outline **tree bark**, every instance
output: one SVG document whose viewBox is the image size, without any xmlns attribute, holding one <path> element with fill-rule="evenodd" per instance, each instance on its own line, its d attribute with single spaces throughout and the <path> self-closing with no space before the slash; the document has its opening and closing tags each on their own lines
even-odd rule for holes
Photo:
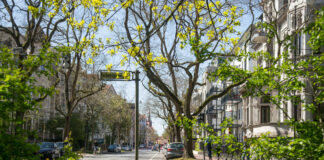
<svg viewBox="0 0 324 160">
<path fill-rule="evenodd" d="M 65 117 L 65 121 L 64 132 L 64 140 L 69 137 L 70 127 L 71 115 L 67 114 Z"/>
<path fill-rule="evenodd" d="M 175 131 L 175 138 L 173 139 L 176 139 L 176 142 L 181 142 L 181 130 L 180 126 L 174 125 Z"/>
<path fill-rule="evenodd" d="M 193 150 L 192 137 L 192 130 L 191 128 L 188 128 L 184 129 L 184 144 L 185 148 L 184 153 L 184 158 L 195 158 L 193 154 Z"/>
</svg>

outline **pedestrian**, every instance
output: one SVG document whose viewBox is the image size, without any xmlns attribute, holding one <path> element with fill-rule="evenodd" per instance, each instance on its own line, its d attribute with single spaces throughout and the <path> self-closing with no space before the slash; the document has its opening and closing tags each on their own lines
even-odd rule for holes
<svg viewBox="0 0 324 160">
<path fill-rule="evenodd" d="M 102 147 L 98 146 L 98 154 L 102 153 L 101 152 L 101 148 Z"/>
<path fill-rule="evenodd" d="M 160 153 L 160 146 L 161 148 L 160 144 L 158 144 L 158 149 Z"/>
<path fill-rule="evenodd" d="M 93 150 L 93 154 L 96 154 L 96 146 L 94 144 Z"/>
<path fill-rule="evenodd" d="M 212 160 L 212 146 L 211 141 L 208 137 L 207 140 L 207 148 L 209 160 Z"/>
</svg>

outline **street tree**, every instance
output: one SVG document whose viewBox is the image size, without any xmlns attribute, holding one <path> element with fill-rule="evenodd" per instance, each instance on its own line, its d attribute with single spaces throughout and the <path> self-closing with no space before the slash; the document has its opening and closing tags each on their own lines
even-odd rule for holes
<svg viewBox="0 0 324 160">
<path fill-rule="evenodd" d="M 41 105 L 42 98 L 34 95 L 52 95 L 54 91 L 53 87 L 44 86 L 37 84 L 36 77 L 41 76 L 54 75 L 53 65 L 57 65 L 57 57 L 54 48 L 51 52 L 46 49 L 40 51 L 39 56 L 29 56 L 24 59 L 23 62 L 18 63 L 18 57 L 13 54 L 13 51 L 4 46 L 0 46 L 0 88 L 1 95 L 0 106 L 0 147 L 1 145 L 0 154 L 0 159 L 37 159 L 37 155 L 34 154 L 38 148 L 35 144 L 26 143 L 27 138 L 30 137 L 36 138 L 37 136 L 34 132 L 25 130 L 22 126 L 24 120 L 16 116 L 17 112 L 21 113 L 25 113 L 38 110 Z M 30 69 L 36 66 L 43 66 L 45 70 L 35 70 L 32 77 L 29 72 L 21 69 L 19 65 L 22 65 Z"/>
<path fill-rule="evenodd" d="M 117 6 L 113 6 L 115 2 L 106 2 L 99 0 L 95 0 L 91 1 L 72 1 L 77 5 L 83 5 L 77 9 L 70 12 L 69 17 L 65 22 L 65 26 L 60 27 L 60 35 L 61 41 L 57 42 L 57 45 L 66 47 L 66 52 L 64 52 L 64 64 L 58 71 L 57 78 L 63 80 L 58 88 L 59 94 L 63 94 L 62 100 L 65 105 L 57 104 L 56 109 L 61 115 L 65 117 L 64 133 L 64 137 L 68 137 L 70 130 L 70 124 L 72 113 L 78 106 L 82 100 L 99 92 L 103 86 L 99 79 L 97 71 L 98 71 L 97 65 L 93 64 L 97 61 L 93 58 L 88 58 L 99 56 L 104 48 L 104 44 L 103 39 L 95 36 L 99 28 L 104 25 L 115 12 Z M 86 70 L 90 64 L 90 66 L 95 66 L 95 70 Z"/>
<path fill-rule="evenodd" d="M 243 83 L 248 77 L 241 77 L 234 80 L 233 84 L 222 92 L 207 99 L 197 110 L 193 110 L 191 106 L 191 101 L 194 89 L 198 86 L 201 85 L 198 80 L 202 62 L 206 62 L 216 56 L 229 56 L 225 51 L 228 45 L 232 46 L 239 40 L 228 36 L 238 34 L 235 27 L 240 25 L 238 18 L 243 14 L 243 10 L 227 1 L 223 3 L 211 1 L 177 1 L 173 2 L 165 1 L 139 1 L 135 3 L 124 3 L 125 12 L 124 21 L 124 30 L 126 34 L 119 33 L 119 42 L 125 50 L 122 62 L 128 61 L 131 58 L 138 65 L 142 68 L 148 79 L 148 83 L 150 88 L 155 94 L 166 98 L 170 100 L 175 108 L 177 119 L 185 123 L 180 123 L 184 129 L 185 157 L 194 157 L 192 151 L 192 125 L 189 121 L 193 119 L 204 107 L 211 100 L 225 95 L 230 89 Z M 186 92 L 181 96 L 178 90 L 176 75 L 179 73 L 185 73 L 187 84 Z M 171 78 L 171 86 L 163 80 Z M 215 52 L 218 48 L 221 52 Z"/>
<path fill-rule="evenodd" d="M 153 128 L 148 128 L 147 133 L 147 140 L 150 142 L 156 143 L 159 137 L 159 135 L 158 135 L 156 130 Z"/>
<path fill-rule="evenodd" d="M 102 119 L 103 117 L 104 122 L 106 122 L 112 132 L 113 136 L 115 136 L 117 140 L 117 143 L 120 144 L 121 140 L 128 140 L 129 135 L 132 124 L 132 114 L 131 109 L 129 103 L 127 103 L 125 99 L 123 99 L 120 95 L 116 95 L 112 94 L 113 95 L 109 95 L 108 102 L 107 104 L 106 102 L 107 107 L 105 107 L 101 113 Z"/>
<path fill-rule="evenodd" d="M 86 128 L 87 136 L 90 131 L 91 138 L 92 140 L 91 147 L 87 147 L 89 148 L 93 148 L 94 142 L 94 135 L 97 131 L 99 129 L 98 126 L 99 123 L 107 125 L 107 122 L 104 122 L 105 113 L 101 112 L 109 110 L 109 102 L 112 96 L 113 97 L 114 97 L 116 93 L 109 90 L 109 86 L 105 84 L 105 87 L 99 92 L 92 96 L 88 97 L 82 101 L 86 106 L 86 111 L 85 115 L 86 123 Z M 88 139 L 88 135 L 85 140 L 85 148 L 87 148 L 86 143 L 87 145 Z M 100 128 L 103 129 L 105 128 Z"/>
<path fill-rule="evenodd" d="M 55 38 L 59 26 L 69 17 L 68 13 L 74 10 L 75 6 L 71 7 L 67 10 L 66 6 L 71 6 L 73 2 L 67 1 L 62 1 L 61 3 L 53 2 L 45 2 L 41 0 L 31 1 L 23 1 L 23 2 L 15 0 L 10 1 L 6 0 L 2 0 L 0 3 L 0 13 L 1 15 L 0 30 L 7 39 L 4 38 L 6 46 L 15 50 L 16 51 L 17 59 L 19 60 L 17 65 L 21 71 L 27 72 L 24 78 L 21 79 L 21 83 L 28 83 L 27 81 L 38 72 L 38 70 L 42 63 L 34 63 L 34 66 L 24 61 L 30 61 L 30 56 L 37 56 L 44 58 L 45 51 L 49 52 L 51 43 Z M 18 121 L 22 121 L 24 119 L 25 111 L 21 110 L 15 110 L 15 116 Z M 44 100 L 49 94 L 39 95 L 39 101 Z M 22 128 L 21 124 L 16 124 L 17 129 Z M 52 85 L 54 86 L 58 83 L 54 83 Z M 65 11 L 61 12 L 64 7 Z M 48 74 L 44 75 L 48 77 Z"/>
<path fill-rule="evenodd" d="M 149 98 L 149 99 L 145 105 L 146 108 L 149 108 L 145 110 L 149 110 L 152 115 L 163 120 L 167 125 L 169 128 L 170 126 L 170 138 L 171 142 L 181 142 L 181 126 L 176 125 L 177 118 L 175 113 L 174 108 L 172 105 L 172 102 L 166 98 L 165 98 L 157 96 L 155 97 Z M 152 96 L 153 95 L 155 94 L 151 92 Z"/>
</svg>

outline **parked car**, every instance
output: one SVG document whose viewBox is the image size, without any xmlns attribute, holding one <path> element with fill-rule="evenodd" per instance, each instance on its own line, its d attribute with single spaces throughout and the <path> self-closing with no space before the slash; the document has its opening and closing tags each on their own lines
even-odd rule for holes
<svg viewBox="0 0 324 160">
<path fill-rule="evenodd" d="M 39 149 L 38 154 L 40 154 L 41 159 L 43 159 L 50 158 L 48 159 L 52 160 L 56 158 L 59 158 L 61 156 L 60 151 L 56 144 L 53 142 L 40 142 L 42 143 L 38 143 L 38 144 L 40 148 L 40 151 Z"/>
<path fill-rule="evenodd" d="M 164 155 L 166 154 L 167 150 L 168 143 L 167 145 L 166 143 L 163 147 L 162 152 Z"/>
<path fill-rule="evenodd" d="M 108 152 L 121 152 L 121 148 L 119 144 L 113 144 L 108 147 Z"/>
<path fill-rule="evenodd" d="M 64 142 L 56 142 L 57 147 L 60 151 L 60 152 L 61 157 L 64 153 L 64 146 L 65 146 Z"/>
<path fill-rule="evenodd" d="M 132 151 L 132 148 L 128 145 L 123 145 L 121 148 L 122 150 L 127 151 Z"/>
<path fill-rule="evenodd" d="M 183 143 L 179 142 L 176 142 L 168 144 L 167 149 L 166 147 L 165 158 L 168 159 L 180 157 L 182 157 L 184 149 L 184 147 Z"/>
<path fill-rule="evenodd" d="M 144 144 L 140 144 L 139 147 L 139 148 L 144 149 L 145 147 L 145 145 Z"/>
</svg>

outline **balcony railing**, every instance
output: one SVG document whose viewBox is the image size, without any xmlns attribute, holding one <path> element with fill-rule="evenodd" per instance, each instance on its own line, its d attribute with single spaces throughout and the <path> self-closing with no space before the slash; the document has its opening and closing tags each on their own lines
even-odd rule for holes
<svg viewBox="0 0 324 160">
<path fill-rule="evenodd" d="M 267 42 L 267 38 L 266 33 L 261 30 L 258 30 L 253 34 L 251 39 L 253 44 L 267 43 L 265 42 Z"/>
</svg>

